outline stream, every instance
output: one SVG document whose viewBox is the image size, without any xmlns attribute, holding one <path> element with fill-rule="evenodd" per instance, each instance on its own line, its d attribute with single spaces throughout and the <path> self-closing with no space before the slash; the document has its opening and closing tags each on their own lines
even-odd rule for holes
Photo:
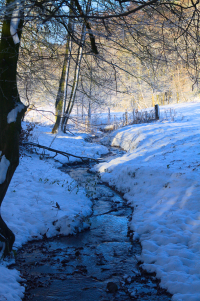
<svg viewBox="0 0 200 301">
<path fill-rule="evenodd" d="M 171 295 L 164 290 L 160 288 L 159 283 L 154 274 L 149 274 L 142 269 L 137 259 L 137 255 L 141 254 L 141 247 L 139 241 L 132 241 L 132 233 L 129 228 L 129 221 L 131 217 L 133 209 L 127 205 L 122 196 L 102 182 L 98 175 L 89 171 L 94 163 L 87 163 L 70 166 L 66 164 L 60 169 L 67 173 L 81 185 L 86 188 L 88 194 L 93 202 L 93 214 L 89 218 L 90 228 L 73 236 L 59 236 L 41 240 L 31 241 L 18 250 L 16 257 L 16 264 L 12 266 L 19 270 L 22 276 L 27 281 L 23 283 L 27 289 L 23 300 L 42 301 L 74 300 L 81 301 L 106 301 L 111 300 L 120 301 L 133 300 L 166 301 L 171 300 Z M 122 155 L 121 151 L 112 149 L 110 154 L 103 158 L 107 161 L 114 157 Z"/>
</svg>

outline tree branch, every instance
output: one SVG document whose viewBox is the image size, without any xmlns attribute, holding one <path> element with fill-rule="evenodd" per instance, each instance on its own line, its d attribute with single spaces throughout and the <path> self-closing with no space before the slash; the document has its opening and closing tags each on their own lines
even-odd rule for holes
<svg viewBox="0 0 200 301">
<path fill-rule="evenodd" d="M 151 6 L 149 5 L 155 4 L 160 2 L 159 0 L 152 0 L 150 1 L 143 3 L 145 4 L 140 5 L 137 7 L 131 10 L 129 10 L 123 13 L 121 13 L 110 15 L 104 16 L 92 15 L 88 15 L 84 14 L 76 15 L 72 16 L 64 14 L 62 15 L 57 15 L 53 17 L 57 18 L 60 17 L 75 18 L 80 19 L 78 18 L 89 19 L 94 19 L 103 20 L 107 19 L 116 18 L 127 16 L 140 10 L 146 7 L 147 6 Z M 159 3 L 161 4 L 163 3 Z"/>
<path fill-rule="evenodd" d="M 82 161 L 87 160 L 92 160 L 96 162 L 98 162 L 102 159 L 96 159 L 88 157 L 83 157 L 75 155 L 65 152 L 54 149 L 49 147 L 43 146 L 39 144 L 31 142 L 23 142 L 22 145 L 23 146 L 29 145 L 32 146 L 39 148 L 45 149 L 56 153 L 57 154 L 55 155 L 60 154 L 68 158 L 68 160 L 70 156 L 81 159 Z"/>
</svg>

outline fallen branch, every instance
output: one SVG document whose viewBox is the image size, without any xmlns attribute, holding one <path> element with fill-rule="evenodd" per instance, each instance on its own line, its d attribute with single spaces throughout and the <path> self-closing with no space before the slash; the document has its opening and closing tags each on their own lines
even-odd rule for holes
<svg viewBox="0 0 200 301">
<path fill-rule="evenodd" d="M 55 155 L 60 154 L 68 158 L 68 161 L 70 156 L 83 160 L 81 161 L 88 160 L 92 160 L 98 162 L 102 160 L 100 159 L 101 158 L 97 159 L 96 159 L 88 157 L 83 157 L 75 155 L 69 153 L 54 149 L 49 147 L 43 146 L 39 144 L 31 142 L 23 142 L 22 144 L 23 146 L 28 145 L 33 146 L 39 148 L 45 149 L 46 150 L 51 151 L 56 153 L 57 154 Z"/>
</svg>

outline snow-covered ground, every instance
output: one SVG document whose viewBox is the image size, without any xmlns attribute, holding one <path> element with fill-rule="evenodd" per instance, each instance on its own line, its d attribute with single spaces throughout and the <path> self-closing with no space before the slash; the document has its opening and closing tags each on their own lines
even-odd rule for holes
<svg viewBox="0 0 200 301">
<path fill-rule="evenodd" d="M 200 191 L 199 175 L 200 169 L 200 103 L 181 104 L 170 107 L 176 111 L 169 111 L 169 107 L 161 107 L 161 120 L 153 123 L 135 125 L 124 127 L 103 138 L 105 143 L 121 147 L 128 152 L 122 157 L 100 165 L 96 169 L 100 171 L 103 179 L 123 193 L 128 202 L 135 208 L 131 224 L 135 238 L 140 240 L 142 245 L 142 253 L 139 259 L 144 262 L 143 267 L 150 272 L 154 271 L 161 280 L 161 285 L 173 294 L 173 300 L 180 301 L 200 301 Z M 51 236 L 58 234 L 72 234 L 87 227 L 87 217 L 91 212 L 91 203 L 83 190 L 69 176 L 57 169 L 63 163 L 68 162 L 68 158 L 57 155 L 55 159 L 41 160 L 38 155 L 26 156 L 22 158 L 13 178 L 1 209 L 3 218 L 16 235 L 15 249 L 31 239 L 39 238 L 44 235 Z M 96 158 L 107 152 L 107 148 L 96 144 L 90 144 L 84 140 L 87 134 L 67 135 L 51 135 L 51 126 L 54 119 L 48 112 L 44 120 L 49 119 L 45 126 L 43 116 L 39 121 L 44 125 L 37 125 L 33 131 L 32 141 L 40 144 L 76 155 Z M 20 284 L 20 276 L 18 271 L 10 270 L 6 267 L 10 262 L 0 261 L 0 301 L 20 301 L 23 296 L 23 288 Z M 34 121 L 33 112 L 26 120 Z M 69 157 L 69 162 L 74 162 L 74 157 Z M 107 118 L 105 113 L 102 120 Z"/>
<path fill-rule="evenodd" d="M 22 158 L 12 180 L 5 198 L 2 204 L 1 209 L 2 217 L 15 234 L 16 238 L 14 249 L 18 248 L 29 240 L 41 238 L 45 235 L 48 237 L 60 234 L 66 235 L 75 233 L 88 227 L 87 218 L 91 213 L 91 209 L 92 203 L 87 197 L 84 189 L 78 186 L 76 182 L 68 175 L 58 169 L 61 163 L 74 162 L 75 158 L 71 157 L 67 158 L 60 155 L 56 156 L 56 161 L 52 159 L 47 160 L 41 156 L 26 153 Z M 54 148 L 76 155 L 95 158 L 108 152 L 106 147 L 88 143 L 84 139 L 84 135 L 74 135 L 76 136 L 58 134 L 54 135 L 50 134 L 51 128 L 47 126 L 39 126 L 34 128 L 31 140 L 46 146 Z M 0 301 L 19 301 L 23 296 L 24 287 L 20 285 L 20 276 L 18 271 L 8 269 L 7 265 L 13 262 L 13 258 L 8 261 L 0 261 Z"/>
<path fill-rule="evenodd" d="M 55 121 L 54 110 L 55 112 L 55 106 L 54 104 L 51 104 L 47 105 L 38 105 L 28 112 L 25 117 L 25 120 L 31 122 L 36 122 L 44 125 L 53 125 Z M 109 116 L 109 112 L 108 110 L 104 110 L 103 112 L 95 110 L 95 111 L 96 112 L 92 111 L 91 116 L 91 120 L 92 124 L 99 125 L 105 125 L 109 122 L 113 123 L 114 119 L 119 120 L 123 115 L 125 111 L 123 112 L 117 112 L 111 111 L 110 114 L 110 118 Z M 77 118 L 76 112 L 75 108 L 72 112 L 74 114 L 71 114 L 72 120 Z M 85 111 L 84 114 L 84 118 L 88 116 L 87 115 Z M 81 121 L 83 116 L 79 116 L 79 120 Z"/>
<path fill-rule="evenodd" d="M 96 168 L 101 173 L 102 179 L 123 193 L 129 204 L 135 207 L 130 227 L 134 230 L 134 238 L 141 240 L 142 253 L 139 259 L 143 262 L 143 266 L 147 271 L 156 273 L 161 280 L 161 286 L 169 291 L 173 296 L 172 301 L 200 301 L 200 295 L 200 170 L 200 103 L 195 103 L 174 105 L 175 112 L 169 118 L 153 123 L 128 126 L 116 131 L 104 138 L 104 142 L 112 145 L 121 147 L 127 151 L 124 156 L 102 164 Z M 164 115 L 165 108 L 161 108 Z"/>
<path fill-rule="evenodd" d="M 61 132 L 57 134 L 51 134 L 52 127 L 48 126 L 37 125 L 33 130 L 33 135 L 30 141 L 31 141 L 50 148 L 61 151 L 66 152 L 73 155 L 78 156 L 85 158 L 99 158 L 101 154 L 106 154 L 108 151 L 106 147 L 98 144 L 93 144 L 89 143 L 84 140 L 91 136 L 85 133 L 75 133 L 74 135 L 69 133 L 68 135 Z M 55 159 L 62 163 L 66 163 L 70 162 L 71 163 L 77 161 L 81 161 L 81 159 L 71 156 L 68 158 L 62 155 L 58 154 Z M 52 156 L 56 156 L 54 152 L 46 151 L 45 149 L 45 154 L 48 154 Z M 43 153 L 43 149 L 37 149 L 38 153 Z"/>
</svg>

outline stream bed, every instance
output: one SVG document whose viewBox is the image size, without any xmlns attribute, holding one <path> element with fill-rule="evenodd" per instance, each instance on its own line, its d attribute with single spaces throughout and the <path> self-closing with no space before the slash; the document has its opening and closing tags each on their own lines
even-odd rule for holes
<svg viewBox="0 0 200 301">
<path fill-rule="evenodd" d="M 133 300 L 166 301 L 171 300 L 171 295 L 164 290 L 160 288 L 159 283 L 154 274 L 147 274 L 140 266 L 137 257 L 141 252 L 141 247 L 139 241 L 132 241 L 132 233 L 129 228 L 129 223 L 132 213 L 132 208 L 128 206 L 122 196 L 104 183 L 101 180 L 97 174 L 90 172 L 92 164 L 66 165 L 60 169 L 67 173 L 82 186 L 85 187 L 89 196 L 93 202 L 93 214 L 88 219 L 91 228 L 73 236 L 59 236 L 42 240 L 32 241 L 26 244 L 17 252 L 15 268 L 19 270 L 23 278 L 27 280 L 24 284 L 26 287 L 26 292 L 23 300 L 42 301 L 63 301 L 67 300 L 84 301 L 106 301 L 111 300 L 120 301 Z M 114 153 L 109 155 L 104 158 L 106 161 L 117 155 L 121 155 L 119 151 L 114 151 Z"/>
</svg>

